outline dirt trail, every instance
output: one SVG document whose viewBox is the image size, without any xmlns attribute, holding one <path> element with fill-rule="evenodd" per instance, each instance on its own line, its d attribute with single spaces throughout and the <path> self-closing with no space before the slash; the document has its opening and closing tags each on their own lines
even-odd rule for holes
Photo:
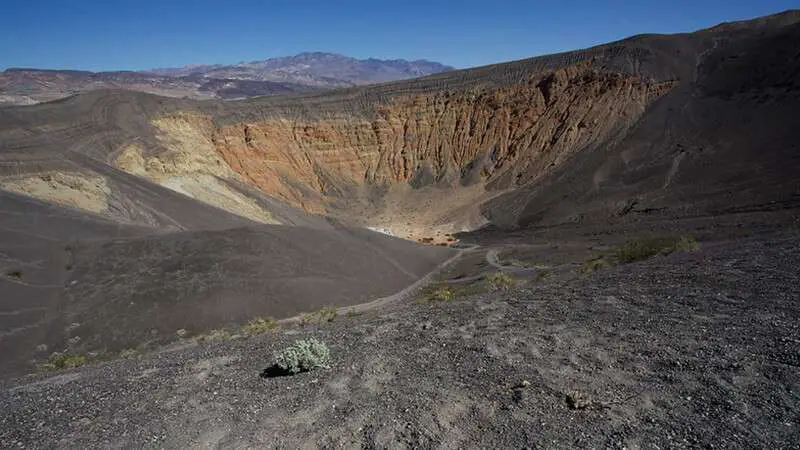
<svg viewBox="0 0 800 450">
<path fill-rule="evenodd" d="M 503 272 L 518 275 L 528 275 L 532 276 L 537 275 L 538 269 L 533 268 L 519 267 L 511 265 L 503 265 L 499 258 L 499 252 L 503 249 L 497 248 L 492 248 L 487 251 L 486 258 L 487 263 L 493 267 Z"/>
<path fill-rule="evenodd" d="M 394 302 L 398 302 L 406 300 L 417 292 L 431 281 L 432 277 L 462 257 L 465 253 L 473 251 L 480 247 L 477 245 L 471 245 L 470 247 L 459 249 L 457 253 L 453 256 L 439 265 L 427 274 L 402 290 L 394 294 L 376 299 L 369 302 L 351 306 L 340 307 L 336 309 L 337 314 L 360 313 L 374 309 Z M 300 315 L 280 320 L 279 323 L 284 324 L 292 324 L 301 322 L 304 316 Z"/>
</svg>

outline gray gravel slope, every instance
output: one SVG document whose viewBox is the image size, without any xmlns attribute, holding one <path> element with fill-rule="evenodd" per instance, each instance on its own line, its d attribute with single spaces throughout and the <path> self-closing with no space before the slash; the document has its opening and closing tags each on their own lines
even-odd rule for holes
<svg viewBox="0 0 800 450">
<path fill-rule="evenodd" d="M 800 260 L 796 228 L 769 235 L 705 243 L 702 252 L 656 258 L 565 281 L 543 282 L 503 293 L 478 295 L 446 304 L 399 303 L 320 326 L 284 329 L 280 333 L 242 341 L 188 347 L 148 357 L 63 373 L 53 377 L 38 376 L 7 383 L 0 394 L 0 441 L 6 447 L 331 447 L 557 447 L 705 447 L 792 448 L 800 441 L 800 326 L 800 285 L 796 268 Z M 273 353 L 297 337 L 315 336 L 330 344 L 335 364 L 328 370 L 280 378 L 260 378 Z M 570 392 L 579 392 L 580 409 L 572 409 L 566 399 Z"/>
</svg>

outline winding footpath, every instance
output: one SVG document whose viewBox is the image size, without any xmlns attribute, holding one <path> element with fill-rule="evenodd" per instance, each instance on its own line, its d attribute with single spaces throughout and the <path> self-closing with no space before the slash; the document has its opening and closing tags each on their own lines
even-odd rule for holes
<svg viewBox="0 0 800 450">
<path fill-rule="evenodd" d="M 443 262 L 427 274 L 402 290 L 390 295 L 364 303 L 336 308 L 337 314 L 360 313 L 384 306 L 391 303 L 406 301 L 418 293 L 421 289 L 430 284 L 433 277 L 468 253 L 478 250 L 480 246 L 476 244 L 471 244 L 467 247 L 459 248 L 457 253 L 447 260 Z M 509 274 L 525 276 L 532 276 L 537 273 L 537 269 L 504 265 L 500 262 L 499 255 L 501 248 L 489 248 L 485 256 L 486 262 L 495 269 Z M 455 279 L 442 280 L 443 284 L 459 284 L 479 280 L 485 278 L 485 272 L 473 276 Z M 303 314 L 279 320 L 280 324 L 294 324 L 302 322 Z"/>
<path fill-rule="evenodd" d="M 337 314 L 360 313 L 367 311 L 395 302 L 404 301 L 408 299 L 428 284 L 435 275 L 458 260 L 465 254 L 473 251 L 479 248 L 478 244 L 463 248 L 459 248 L 457 253 L 447 260 L 441 263 L 427 274 L 402 290 L 391 295 L 379 298 L 368 302 L 350 306 L 336 308 Z M 283 319 L 277 321 L 281 324 L 290 324 L 299 323 L 302 319 L 302 315 L 292 317 Z"/>
</svg>

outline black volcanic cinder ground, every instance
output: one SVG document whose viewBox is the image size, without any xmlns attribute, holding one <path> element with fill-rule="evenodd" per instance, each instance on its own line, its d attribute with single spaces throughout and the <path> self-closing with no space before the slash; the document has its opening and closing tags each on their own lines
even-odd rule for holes
<svg viewBox="0 0 800 450">
<path fill-rule="evenodd" d="M 800 108 L 800 57 L 797 53 L 800 25 L 795 24 L 763 33 L 759 38 L 728 42 L 721 38 L 695 65 L 683 84 L 659 100 L 627 135 L 611 142 L 603 149 L 587 149 L 580 157 L 580 164 L 569 165 L 546 180 L 508 194 L 485 206 L 484 211 L 495 225 L 513 226 L 534 224 L 539 225 L 579 221 L 594 221 L 608 217 L 653 215 L 662 217 L 696 215 L 717 215 L 746 211 L 797 208 L 800 194 L 797 175 L 800 171 L 800 135 L 795 114 Z"/>
<path fill-rule="evenodd" d="M 672 255 L 584 276 L 551 279 L 507 292 L 473 295 L 445 304 L 396 303 L 320 326 L 292 327 L 251 340 L 179 348 L 137 360 L 116 362 L 57 375 L 38 376 L 8 384 L 0 395 L 0 405 L 6 413 L 0 432 L 4 443 L 42 446 L 279 447 L 313 446 L 418 447 L 524 447 L 533 444 L 562 447 L 705 447 L 792 448 L 798 440 L 798 318 L 797 233 L 756 227 L 759 231 L 747 238 L 704 240 L 699 253 Z M 300 337 L 313 337 L 329 343 L 334 360 L 332 369 L 282 378 L 260 378 L 260 373 L 269 365 L 271 354 Z M 604 238 L 554 231 L 524 237 L 530 242 L 588 251 Z M 714 220 L 690 224 L 708 230 Z M 568 398 L 580 399 L 580 410 L 570 406 Z M 737 217 L 739 222 L 752 225 L 755 218 Z M 539 250 L 535 258 L 548 258 L 549 252 Z"/>
<path fill-rule="evenodd" d="M 353 229 L 331 222 L 317 228 L 259 225 L 242 226 L 232 219 L 231 228 L 164 233 L 156 229 L 116 224 L 103 219 L 3 193 L 0 202 L 2 288 L 3 288 L 0 343 L 4 360 L 2 367 L 3 376 L 32 370 L 33 358 L 45 359 L 50 352 L 67 347 L 73 352 L 118 352 L 148 342 L 172 342 L 181 328 L 195 335 L 213 328 L 241 324 L 261 315 L 282 318 L 316 310 L 323 306 L 356 304 L 398 291 L 420 278 L 453 253 L 438 247 L 426 247 L 361 229 Z M 216 211 L 219 220 L 228 213 Z M 67 342 L 78 335 L 79 342 Z"/>
<path fill-rule="evenodd" d="M 792 12 L 676 36 L 640 36 L 586 50 L 371 87 L 225 103 L 201 103 L 119 91 L 101 91 L 27 108 L 0 108 L 0 181 L 64 171 L 104 180 L 108 207 L 98 215 L 0 191 L 0 348 L 2 352 L 0 442 L 5 447 L 296 447 L 795 448 L 800 440 L 800 207 L 800 130 L 796 125 L 800 103 L 800 12 Z M 436 92 L 448 96 L 480 86 L 510 87 L 525 77 L 579 64 L 593 68 L 573 89 L 592 84 L 598 74 L 639 77 L 671 88 L 590 146 L 576 149 L 553 170 L 529 183 L 513 184 L 534 168 L 524 160 L 487 184 L 488 196 L 480 206 L 488 225 L 459 235 L 459 249 L 420 245 L 353 227 L 351 223 L 299 211 L 263 194 L 252 196 L 284 225 L 264 225 L 235 215 L 113 167 L 119 148 L 134 142 L 156 155 L 165 145 L 150 119 L 187 112 L 208 115 L 213 126 L 243 126 L 279 114 L 291 118 L 368 117 L 393 98 Z M 436 190 L 433 182 L 416 190 L 392 191 L 390 186 L 337 186 L 335 174 L 316 172 L 325 185 L 321 192 L 301 191 L 304 202 L 324 197 L 343 205 L 339 217 L 347 216 L 350 201 L 386 202 L 405 191 L 407 204 L 422 210 L 448 207 L 467 186 Z M 307 336 L 324 340 L 332 351 L 332 368 L 288 377 L 262 377 L 276 350 Z M 618 264 L 621 245 L 666 236 L 697 244 L 672 253 L 658 252 L 628 264 Z M 274 331 L 255 337 L 209 342 L 192 338 L 218 327 L 240 335 L 240 326 L 258 315 L 285 318 Z M 89 367 L 26 376 L 56 351 L 87 356 Z M 343 307 L 334 319 L 320 323 L 295 316 L 325 306 Z M 515 278 L 514 287 L 493 291 L 487 280 L 498 271 Z M 434 302 L 429 289 L 451 290 L 453 301 Z M 414 205 L 414 196 L 425 188 L 428 203 Z M 452 179 L 476 179 L 467 166 Z M 233 186 L 239 194 L 255 187 Z M 559 81 L 548 77 L 545 91 Z"/>
</svg>

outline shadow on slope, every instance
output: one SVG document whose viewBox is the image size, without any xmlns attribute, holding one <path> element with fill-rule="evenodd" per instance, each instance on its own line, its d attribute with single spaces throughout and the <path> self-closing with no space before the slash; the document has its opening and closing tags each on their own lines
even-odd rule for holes
<svg viewBox="0 0 800 450">
<path fill-rule="evenodd" d="M 29 360 L 40 347 L 39 356 L 46 356 L 53 343 L 47 339 L 51 324 L 60 316 L 60 302 L 65 284 L 75 264 L 73 246 L 77 241 L 101 240 L 111 238 L 124 238 L 151 233 L 151 229 L 115 223 L 99 217 L 0 190 L 0 352 L 3 356 L 3 363 L 0 369 L 0 376 L 16 373 L 29 366 Z"/>
<path fill-rule="evenodd" d="M 359 303 L 400 290 L 416 280 L 452 254 L 448 249 L 422 246 L 361 229 L 354 229 L 326 222 L 326 229 L 269 225 L 168 233 L 158 229 L 118 224 L 93 215 L 0 191 L 0 291 L 0 350 L 4 356 L 0 376 L 16 375 L 32 369 L 35 362 L 46 359 L 53 352 L 117 352 L 126 348 L 175 340 L 179 328 L 197 334 L 209 329 L 244 323 L 256 316 L 288 317 L 328 305 L 340 306 Z"/>
<path fill-rule="evenodd" d="M 764 30 L 758 36 L 745 39 L 719 40 L 711 51 L 698 60 L 695 74 L 650 107 L 638 124 L 624 138 L 578 153 L 557 172 L 544 180 L 498 198 L 484 206 L 484 213 L 500 228 L 536 225 L 577 224 L 615 220 L 630 221 L 645 217 L 679 217 L 791 208 L 800 206 L 796 176 L 800 168 L 800 132 L 795 123 L 800 104 L 800 58 L 795 45 L 800 37 L 800 24 L 774 30 Z"/>
</svg>

